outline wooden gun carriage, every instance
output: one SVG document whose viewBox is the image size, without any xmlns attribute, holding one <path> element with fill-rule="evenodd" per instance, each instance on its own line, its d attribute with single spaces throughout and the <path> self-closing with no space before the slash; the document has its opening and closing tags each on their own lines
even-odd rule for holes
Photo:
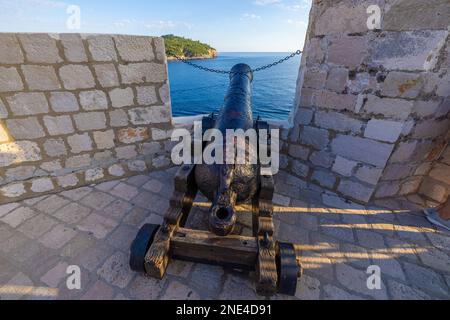
<svg viewBox="0 0 450 320">
<path fill-rule="evenodd" d="M 256 290 L 259 295 L 271 296 L 277 293 L 295 295 L 298 279 L 301 275 L 301 268 L 297 261 L 293 244 L 275 241 L 274 236 L 273 207 L 274 181 L 258 160 L 257 165 L 231 165 L 227 164 L 201 165 L 182 165 L 175 177 L 175 189 L 162 225 L 143 225 L 131 247 L 130 264 L 132 270 L 145 273 L 149 276 L 160 279 L 164 277 L 170 259 L 175 259 L 215 265 L 256 272 Z M 250 67 L 244 64 L 238 64 L 230 71 L 230 85 L 225 99 L 225 103 L 218 116 L 213 115 L 203 118 L 203 132 L 215 128 L 224 133 L 228 129 L 246 129 L 253 128 L 259 133 L 261 129 L 269 131 L 269 126 L 265 121 L 253 120 L 251 98 L 253 74 Z M 209 214 L 210 231 L 202 231 L 185 228 L 187 220 L 198 192 L 202 192 L 212 203 Z M 251 203 L 252 213 L 253 237 L 232 234 L 236 219 L 235 206 L 241 203 Z"/>
</svg>

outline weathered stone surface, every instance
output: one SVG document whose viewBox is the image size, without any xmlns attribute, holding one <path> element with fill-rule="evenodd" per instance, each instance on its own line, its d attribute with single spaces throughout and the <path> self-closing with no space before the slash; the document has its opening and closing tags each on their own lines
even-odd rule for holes
<svg viewBox="0 0 450 320">
<path fill-rule="evenodd" d="M 411 175 L 413 168 L 411 165 L 406 164 L 389 164 L 385 169 L 383 175 L 383 180 L 397 180 L 405 178 Z"/>
<path fill-rule="evenodd" d="M 115 149 L 117 158 L 122 159 L 132 159 L 137 156 L 136 147 L 133 145 L 129 145 L 131 146 L 119 147 Z"/>
<path fill-rule="evenodd" d="M 49 133 L 49 134 L 54 136 L 68 134 L 73 133 L 74 131 L 73 125 L 70 116 L 58 116 L 54 117 L 48 116 L 46 116 L 42 119 L 44 119 L 44 123 Z"/>
<path fill-rule="evenodd" d="M 128 106 L 132 106 L 134 103 L 134 94 L 132 88 L 126 88 L 124 89 L 118 88 L 111 91 L 110 91 L 109 95 L 112 102 L 112 106 L 115 108 L 120 108 Z"/>
<path fill-rule="evenodd" d="M 75 154 L 81 153 L 85 151 L 89 151 L 92 150 L 92 141 L 90 137 L 87 133 L 83 134 L 76 134 L 67 138 L 68 143 L 71 148 L 71 152 Z"/>
<path fill-rule="evenodd" d="M 440 120 L 434 120 L 422 121 L 417 124 L 414 129 L 412 136 L 414 138 L 434 138 L 446 134 L 450 125 L 450 120 L 446 119 Z"/>
<path fill-rule="evenodd" d="M 1 187 L 0 190 L 0 194 L 1 194 L 5 197 L 9 198 L 13 198 L 18 197 L 26 193 L 23 183 L 13 183 L 15 184 L 11 184 Z"/>
<path fill-rule="evenodd" d="M 139 194 L 139 191 L 136 187 L 128 185 L 124 183 L 119 183 L 118 185 L 114 187 L 112 191 L 110 192 L 111 194 L 123 199 L 127 201 L 131 200 Z"/>
<path fill-rule="evenodd" d="M 109 174 L 113 175 L 111 176 L 119 177 L 123 176 L 125 173 L 125 172 L 122 166 L 115 164 L 117 165 L 114 165 L 109 168 L 108 169 Z"/>
<path fill-rule="evenodd" d="M 117 56 L 113 40 L 111 36 L 103 35 L 95 35 L 93 36 L 89 36 L 87 40 L 89 49 L 90 52 L 94 61 L 104 62 L 109 61 L 117 61 Z"/>
<path fill-rule="evenodd" d="M 358 201 L 368 202 L 371 198 L 371 197 L 375 190 L 375 188 L 368 187 L 362 184 L 353 181 L 347 180 L 341 180 L 340 185 L 339 183 L 338 191 L 347 196 L 353 199 L 360 200 Z"/>
<path fill-rule="evenodd" d="M 296 118 L 295 116 L 294 123 L 297 125 L 308 125 L 311 123 L 313 116 L 314 112 L 310 109 L 304 108 L 299 108 L 297 111 Z"/>
<path fill-rule="evenodd" d="M 381 98 L 377 97 L 373 95 L 369 95 L 366 103 L 364 107 L 364 111 L 369 114 L 382 115 L 393 119 L 404 120 L 411 114 L 413 106 L 413 102 L 411 101 L 401 99 Z"/>
<path fill-rule="evenodd" d="M 153 39 L 149 37 L 133 36 L 115 36 L 114 38 L 116 45 L 117 49 L 122 60 L 129 62 L 133 62 L 152 61 L 154 57 L 152 42 Z"/>
<path fill-rule="evenodd" d="M 345 110 L 354 111 L 357 104 L 358 97 L 356 95 L 348 94 L 340 94 L 330 91 L 325 90 L 318 94 L 314 100 L 315 104 L 320 107 L 331 109 L 340 110 Z"/>
<path fill-rule="evenodd" d="M 292 164 L 292 172 L 301 177 L 307 177 L 309 172 L 309 167 L 305 164 L 299 161 L 293 161 Z"/>
<path fill-rule="evenodd" d="M 345 287 L 360 294 L 366 295 L 378 299 L 387 299 L 387 294 L 385 285 L 382 283 L 382 290 L 369 290 L 367 286 L 367 274 L 363 271 L 356 269 L 344 264 L 338 264 L 336 267 L 336 276 L 338 281 Z"/>
<path fill-rule="evenodd" d="M 97 64 L 99 65 L 94 65 L 95 73 L 99 82 L 101 86 L 105 88 L 119 86 L 119 80 L 117 72 L 115 66 L 112 64 Z"/>
<path fill-rule="evenodd" d="M 49 108 L 47 101 L 43 93 L 19 93 L 12 96 L 6 98 L 9 105 L 13 114 L 18 116 L 27 115 L 32 115 L 46 113 L 48 112 Z"/>
<path fill-rule="evenodd" d="M 310 149 L 303 146 L 291 144 L 289 147 L 289 155 L 293 157 L 298 159 L 307 160 L 310 153 Z"/>
<path fill-rule="evenodd" d="M 170 88 L 168 84 L 166 83 L 159 89 L 159 93 L 161 100 L 164 104 L 170 104 L 171 100 L 170 95 Z"/>
<path fill-rule="evenodd" d="M 128 125 L 129 124 L 128 115 L 125 111 L 121 110 L 115 110 L 109 112 L 110 124 L 111 127 L 123 127 Z"/>
<path fill-rule="evenodd" d="M 154 104 L 158 102 L 156 91 L 154 86 L 147 86 L 143 87 L 138 87 L 136 88 L 137 92 L 137 101 L 139 105 L 141 105 L 145 106 Z"/>
<path fill-rule="evenodd" d="M 367 24 L 368 16 L 367 9 L 369 5 L 365 2 L 357 3 L 356 4 L 349 1 L 344 1 L 342 2 L 326 6 L 317 18 L 316 17 L 313 31 L 315 36 L 338 34 L 350 34 L 367 32 L 368 30 Z M 382 1 L 374 1 L 370 4 L 379 5 Z"/>
<path fill-rule="evenodd" d="M 167 77 L 165 65 L 161 64 L 153 63 L 133 63 L 126 65 L 119 65 L 119 70 L 122 77 L 122 82 L 125 84 L 139 84 L 149 82 L 161 82 L 165 81 Z"/>
<path fill-rule="evenodd" d="M 104 172 L 102 168 L 96 168 L 94 169 L 90 169 L 85 172 L 85 177 L 86 181 L 91 182 L 93 182 L 101 179 L 104 178 Z"/>
<path fill-rule="evenodd" d="M 331 38 L 331 43 L 328 50 L 328 62 L 336 65 L 343 66 L 351 68 L 356 68 L 360 66 L 364 59 L 367 55 L 367 38 L 362 36 L 354 36 L 350 37 L 342 36 L 342 37 Z"/>
<path fill-rule="evenodd" d="M 348 177 L 352 176 L 354 168 L 357 166 L 357 162 L 345 159 L 345 158 L 338 156 L 335 161 L 332 169 L 333 171 L 342 175 Z"/>
<path fill-rule="evenodd" d="M 0 64 L 18 64 L 23 63 L 24 59 L 19 43 L 19 42 L 14 34 L 6 33 L 2 33 L 0 36 Z"/>
<path fill-rule="evenodd" d="M 9 179 L 13 181 L 20 180 L 26 180 L 32 178 L 34 173 L 35 173 L 36 169 L 34 166 L 21 166 L 19 167 L 18 167 L 6 170 L 5 176 Z"/>
<path fill-rule="evenodd" d="M 8 112 L 5 105 L 4 104 L 0 99 L 0 119 L 3 119 L 8 118 Z"/>
<path fill-rule="evenodd" d="M 381 86 L 381 93 L 383 96 L 392 97 L 410 98 L 412 99 L 417 98 L 418 95 L 423 86 L 423 83 L 420 74 L 409 73 L 403 72 L 390 72 Z"/>
<path fill-rule="evenodd" d="M 64 86 L 67 90 L 87 89 L 95 87 L 95 82 L 92 74 L 90 70 L 87 66 L 81 65 L 65 65 L 60 68 L 59 73 Z"/>
<path fill-rule="evenodd" d="M 380 65 L 389 70 L 422 71 L 432 69 L 435 65 L 430 65 L 429 61 L 432 61 L 433 54 L 437 54 L 444 42 L 446 35 L 446 31 L 441 30 L 437 31 L 428 31 L 388 32 L 383 33 L 383 37 L 379 37 L 369 43 L 369 50 L 371 63 Z"/>
<path fill-rule="evenodd" d="M 347 69 L 343 68 L 332 68 L 329 73 L 328 76 L 325 87 L 329 90 L 335 91 L 339 93 L 340 93 L 344 91 L 347 85 L 348 80 L 348 76 L 349 74 Z"/>
<path fill-rule="evenodd" d="M 406 161 L 410 159 L 415 152 L 416 149 L 418 144 L 417 141 L 411 141 L 407 142 L 401 142 L 396 148 L 390 159 L 390 163 L 401 163 Z"/>
<path fill-rule="evenodd" d="M 129 110 L 129 114 L 131 123 L 138 125 L 152 124 L 165 123 L 169 122 L 171 119 L 171 112 L 168 106 L 154 106 L 150 107 L 136 108 Z"/>
<path fill-rule="evenodd" d="M 344 114 L 336 112 L 316 112 L 314 121 L 317 126 L 326 129 L 330 129 L 343 132 L 347 132 L 360 133 L 362 125 L 362 121 L 352 118 Z"/>
<path fill-rule="evenodd" d="M 84 46 L 80 35 L 76 34 L 61 34 L 60 37 L 62 46 L 63 46 L 66 59 L 70 62 L 80 63 L 88 61 Z"/>
<path fill-rule="evenodd" d="M 445 164 L 438 164 L 434 166 L 429 175 L 434 179 L 450 185 L 450 166 Z"/>
<path fill-rule="evenodd" d="M 61 138 L 59 139 L 47 139 L 44 143 L 44 149 L 47 154 L 51 157 L 66 155 L 67 153 L 66 147 L 63 139 Z"/>
<path fill-rule="evenodd" d="M 105 129 L 106 127 L 106 117 L 104 113 L 102 112 L 91 112 L 87 113 L 81 113 L 73 115 L 77 128 L 82 131 L 99 130 Z"/>
<path fill-rule="evenodd" d="M 31 139 L 35 139 L 40 138 L 45 136 L 45 134 L 42 127 L 38 121 L 36 117 L 28 117 L 30 118 L 16 119 L 11 119 L 6 121 L 8 130 L 10 135 L 17 140 Z"/>
<path fill-rule="evenodd" d="M 104 282 L 100 280 L 98 280 L 95 284 L 91 286 L 87 292 L 81 297 L 81 300 L 95 301 L 96 300 L 111 300 L 114 296 L 114 291 L 113 287 L 110 286 Z"/>
<path fill-rule="evenodd" d="M 115 140 L 114 142 L 115 137 L 114 132 L 113 130 L 109 130 L 104 132 L 98 131 L 93 133 L 94 139 L 95 142 L 98 149 L 110 149 L 114 147 L 115 145 Z"/>
<path fill-rule="evenodd" d="M 418 287 L 427 292 L 448 295 L 448 290 L 445 283 L 439 275 L 435 272 L 427 268 L 422 267 L 415 264 L 404 262 L 404 269 L 406 274 L 412 282 L 415 287 Z"/>
<path fill-rule="evenodd" d="M 18 91 L 23 90 L 24 86 L 20 77 L 20 76 L 15 67 L 0 67 L 0 92 L 7 92 Z"/>
<path fill-rule="evenodd" d="M 406 195 L 413 194 L 417 193 L 422 182 L 422 178 L 410 178 L 412 179 L 408 179 L 407 181 L 403 183 L 400 189 L 399 195 Z"/>
<path fill-rule="evenodd" d="M 374 141 L 369 139 L 365 139 L 357 137 L 339 135 L 332 141 L 331 146 L 334 153 L 341 156 L 352 160 L 361 161 L 380 167 L 384 167 L 393 149 L 393 145 L 390 145 Z"/>
<path fill-rule="evenodd" d="M 157 128 L 152 128 L 151 132 L 152 134 L 152 139 L 156 141 L 159 141 L 169 139 L 171 136 L 171 131 L 162 130 Z"/>
<path fill-rule="evenodd" d="M 120 288 L 125 288 L 129 284 L 133 277 L 133 274 L 124 266 L 128 266 L 128 256 L 120 252 L 117 252 L 107 260 L 103 266 L 99 269 L 97 273 L 110 284 L 116 286 Z"/>
<path fill-rule="evenodd" d="M 324 151 L 319 151 L 321 152 L 313 152 L 310 157 L 309 159 L 314 165 L 319 166 L 325 168 L 331 168 L 332 165 L 334 160 L 334 156 L 328 152 Z"/>
<path fill-rule="evenodd" d="M 425 2 L 418 0 L 411 0 L 409 1 L 399 1 L 394 3 L 386 12 L 383 19 L 383 29 L 397 31 L 420 30 L 446 29 L 448 26 L 448 22 L 450 19 L 450 14 L 448 10 L 448 2 L 445 0 L 432 0 Z"/>
<path fill-rule="evenodd" d="M 18 36 L 25 52 L 26 57 L 29 62 L 36 63 L 57 63 L 62 62 L 58 49 L 56 45 L 56 41 L 50 35 L 46 34 L 19 34 Z"/>
<path fill-rule="evenodd" d="M 46 192 L 54 189 L 54 186 L 52 180 L 48 178 L 40 178 L 42 179 L 37 179 L 33 180 L 31 188 L 32 191 L 38 193 Z"/>
<path fill-rule="evenodd" d="M 378 85 L 376 77 L 372 75 L 367 72 L 359 72 L 346 82 L 348 88 L 351 93 L 364 93 L 376 91 L 378 89 Z"/>
<path fill-rule="evenodd" d="M 364 133 L 365 138 L 370 138 L 376 140 L 387 142 L 392 142 L 390 143 L 396 142 L 400 135 L 402 131 L 404 123 L 385 120 L 371 119 L 368 123 Z"/>
<path fill-rule="evenodd" d="M 79 107 L 78 102 L 74 94 L 73 94 L 69 92 L 53 92 L 50 96 L 50 101 L 51 107 L 54 111 L 63 113 L 64 112 L 69 112 L 78 111 Z"/>
<path fill-rule="evenodd" d="M 57 90 L 61 88 L 61 86 L 57 77 L 55 70 L 53 66 L 22 65 L 22 70 L 29 88 L 32 90 Z"/>
<path fill-rule="evenodd" d="M 127 129 L 122 129 L 117 132 L 117 136 L 119 141 L 127 144 L 143 141 L 149 139 L 149 135 L 148 130 L 147 128 L 125 128 Z"/>
<path fill-rule="evenodd" d="M 382 183 L 378 184 L 376 193 L 375 194 L 375 198 L 380 198 L 391 197 L 397 194 L 399 190 L 399 185 L 396 183 L 391 182 L 387 183 Z"/>
<path fill-rule="evenodd" d="M 108 103 L 105 92 L 98 90 L 94 90 L 96 91 L 85 91 L 80 93 L 80 102 L 83 109 L 87 111 L 104 110 L 108 108 Z"/>
<path fill-rule="evenodd" d="M 362 166 L 358 168 L 356 172 L 355 177 L 364 182 L 366 182 L 370 184 L 375 185 L 377 184 L 382 174 L 383 170 L 378 168 L 367 166 Z"/>
<path fill-rule="evenodd" d="M 64 188 L 72 187 L 77 186 L 77 184 L 80 182 L 75 174 L 70 174 L 68 175 L 57 177 L 58 185 Z"/>
<path fill-rule="evenodd" d="M 419 290 L 403 284 L 393 280 L 389 280 L 388 283 L 388 287 L 391 294 L 394 300 L 430 300 L 431 298 L 430 296 L 423 292 Z"/>
<path fill-rule="evenodd" d="M 329 134 L 327 130 L 319 129 L 314 127 L 306 126 L 305 126 L 301 134 L 300 140 L 303 144 L 310 145 L 319 150 L 320 150 L 324 149 L 327 145 L 329 141 Z"/>
<path fill-rule="evenodd" d="M 312 176 L 312 181 L 316 181 L 319 185 L 327 188 L 332 189 L 336 182 L 336 177 L 332 174 L 331 173 L 320 170 L 315 170 Z"/>
<path fill-rule="evenodd" d="M 91 163 L 91 158 L 88 153 L 84 155 L 76 156 L 71 157 L 66 160 L 66 167 L 76 169 L 86 167 L 90 165 Z"/>
<path fill-rule="evenodd" d="M 326 70 L 322 70 L 315 68 L 311 68 L 306 71 L 303 85 L 305 88 L 322 89 L 325 87 L 325 83 L 327 78 L 327 74 L 328 74 Z"/>
<path fill-rule="evenodd" d="M 0 167 L 6 167 L 14 164 L 18 164 L 24 162 L 30 162 L 37 161 L 41 160 L 40 150 L 37 144 L 33 142 L 27 141 L 17 141 L 8 143 L 0 144 Z"/>
</svg>

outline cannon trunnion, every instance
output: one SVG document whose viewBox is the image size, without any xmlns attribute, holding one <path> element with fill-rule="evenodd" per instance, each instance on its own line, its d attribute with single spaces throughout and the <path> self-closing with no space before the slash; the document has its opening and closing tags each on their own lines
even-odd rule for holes
<svg viewBox="0 0 450 320">
<path fill-rule="evenodd" d="M 132 270 L 160 279 L 164 277 L 170 258 L 216 265 L 255 272 L 256 278 L 256 292 L 264 296 L 271 296 L 277 293 L 295 295 L 298 279 L 302 272 L 301 267 L 297 260 L 293 244 L 274 241 L 273 204 L 274 185 L 273 176 L 266 175 L 259 161 L 255 164 L 232 164 L 194 165 L 188 164 L 181 166 L 175 178 L 175 189 L 162 225 L 158 226 L 149 224 L 142 227 L 132 244 L 130 252 L 130 266 Z M 211 115 L 203 119 L 203 131 L 218 129 L 225 138 L 227 129 L 241 130 L 245 131 L 252 128 L 258 130 L 269 130 L 268 123 L 253 119 L 251 99 L 253 74 L 250 67 L 244 64 L 238 64 L 232 68 L 230 75 L 230 84 L 223 107 L 218 116 Z M 212 203 L 209 213 L 209 221 L 210 232 L 184 228 L 196 195 L 200 190 Z M 251 203 L 253 226 L 253 237 L 232 234 L 237 219 L 236 204 Z M 247 151 L 257 153 L 258 147 L 246 142 Z M 226 154 L 226 144 L 224 140 L 224 154 Z"/>
</svg>

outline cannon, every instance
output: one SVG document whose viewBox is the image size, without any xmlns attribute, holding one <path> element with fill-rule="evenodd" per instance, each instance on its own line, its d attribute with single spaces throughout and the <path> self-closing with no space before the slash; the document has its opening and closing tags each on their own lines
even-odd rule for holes
<svg viewBox="0 0 450 320">
<path fill-rule="evenodd" d="M 171 259 L 176 259 L 200 263 L 218 265 L 229 268 L 249 271 L 255 276 L 256 290 L 259 295 L 272 296 L 277 293 L 295 295 L 298 278 L 303 274 L 293 244 L 280 242 L 274 239 L 273 205 L 274 183 L 273 176 L 267 173 L 260 161 L 258 150 L 262 138 L 260 134 L 265 131 L 266 140 L 270 143 L 269 124 L 259 119 L 254 120 L 252 112 L 252 88 L 253 74 L 249 65 L 239 64 L 230 69 L 230 84 L 222 107 L 218 115 L 212 114 L 203 118 L 202 123 L 203 134 L 212 129 L 217 129 L 225 139 L 228 130 L 241 130 L 256 129 L 258 142 L 256 146 L 245 139 L 245 154 L 247 161 L 252 153 L 256 156 L 257 162 L 206 164 L 185 164 L 180 167 L 175 177 L 174 192 L 161 226 L 149 224 L 143 226 L 132 243 L 130 251 L 130 266 L 133 271 L 145 273 L 149 276 L 159 279 L 163 278 Z M 186 222 L 196 197 L 199 191 L 212 202 L 209 211 L 209 231 L 195 230 L 186 228 Z M 236 206 L 245 203 L 250 204 L 252 216 L 252 236 L 245 236 L 233 233 L 237 218 Z M 231 141 L 223 141 L 223 151 L 227 159 L 227 144 Z M 229 153 L 228 158 L 237 156 Z"/>
</svg>

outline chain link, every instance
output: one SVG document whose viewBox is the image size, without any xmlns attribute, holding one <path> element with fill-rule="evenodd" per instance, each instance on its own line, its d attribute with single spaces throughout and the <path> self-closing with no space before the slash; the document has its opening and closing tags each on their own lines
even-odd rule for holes
<svg viewBox="0 0 450 320">
<path fill-rule="evenodd" d="M 239 73 L 241 72 L 237 73 L 230 71 L 222 70 L 209 68 L 193 63 L 188 60 L 187 59 L 176 56 L 174 56 L 177 60 L 193 67 L 200 70 L 207 72 L 215 73 L 220 74 L 230 74 L 234 73 L 237 74 L 241 74 Z M 280 64 L 285 62 L 296 56 L 302 54 L 301 50 L 297 50 L 297 51 L 292 53 L 292 54 L 270 64 L 265 65 L 252 70 L 253 73 L 269 69 Z"/>
</svg>

